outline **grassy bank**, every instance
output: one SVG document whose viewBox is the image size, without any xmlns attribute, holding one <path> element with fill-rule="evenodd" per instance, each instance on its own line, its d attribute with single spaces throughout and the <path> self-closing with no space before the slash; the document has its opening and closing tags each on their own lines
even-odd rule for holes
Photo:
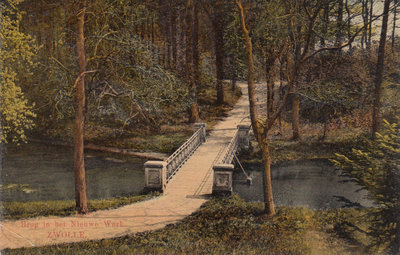
<svg viewBox="0 0 400 255">
<path fill-rule="evenodd" d="M 278 208 L 276 218 L 266 218 L 262 211 L 263 204 L 259 203 L 248 203 L 235 196 L 224 198 L 215 198 L 208 202 L 197 212 L 177 224 L 168 226 L 164 229 L 111 239 L 59 245 L 37 248 L 6 250 L 4 254 L 310 254 L 312 250 L 314 254 L 366 254 L 365 245 L 368 241 L 365 236 L 357 232 L 351 226 L 359 225 L 358 220 L 366 212 L 361 209 L 346 209 L 317 212 L 302 208 Z"/>
<path fill-rule="evenodd" d="M 332 132 L 323 140 L 317 135 L 315 129 L 307 128 L 302 129 L 303 135 L 302 140 L 296 141 L 290 139 L 290 129 L 288 128 L 283 135 L 275 136 L 271 134 L 269 142 L 272 163 L 277 164 L 289 161 L 317 159 L 331 159 L 334 155 L 334 153 L 340 153 L 342 154 L 349 151 L 353 148 L 357 148 L 361 141 L 369 135 L 365 129 L 338 129 Z M 250 163 L 260 163 L 262 160 L 261 152 L 255 139 L 252 136 L 251 147 L 252 149 L 242 155 L 243 162 Z"/>
<path fill-rule="evenodd" d="M 76 214 L 75 205 L 75 201 L 69 200 L 61 200 L 57 201 L 46 201 L 24 202 L 2 202 L 3 209 L 2 218 L 5 219 L 12 219 L 12 220 L 29 218 L 43 216 L 67 216 Z M 154 197 L 160 195 L 157 193 L 151 193 L 149 194 L 136 196 L 122 197 L 111 198 L 107 199 L 95 200 L 89 200 L 89 211 L 93 211 L 109 209 L 116 208 L 133 203 L 143 201 Z"/>
</svg>

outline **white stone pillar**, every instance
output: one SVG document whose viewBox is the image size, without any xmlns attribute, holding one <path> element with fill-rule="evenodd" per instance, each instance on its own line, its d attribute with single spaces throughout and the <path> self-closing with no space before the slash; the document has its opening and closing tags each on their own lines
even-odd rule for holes
<svg viewBox="0 0 400 255">
<path fill-rule="evenodd" d="M 166 171 L 167 163 L 164 161 L 148 161 L 144 163 L 145 173 L 145 187 L 146 189 L 157 190 L 163 192 L 167 191 L 166 190 Z"/>
<path fill-rule="evenodd" d="M 212 190 L 213 194 L 224 193 L 232 193 L 233 190 L 232 185 L 233 181 L 233 177 L 234 165 L 230 164 L 219 164 L 213 166 L 214 179 L 213 182 L 213 188 Z"/>
<path fill-rule="evenodd" d="M 194 127 L 196 131 L 201 128 L 203 128 L 202 137 L 202 142 L 205 142 L 206 140 L 206 123 L 196 123 L 195 122 Z"/>
<path fill-rule="evenodd" d="M 237 128 L 239 133 L 238 136 L 238 145 L 239 149 L 243 149 L 248 150 L 250 147 L 250 143 L 249 136 L 250 126 L 248 125 L 238 125 Z"/>
</svg>

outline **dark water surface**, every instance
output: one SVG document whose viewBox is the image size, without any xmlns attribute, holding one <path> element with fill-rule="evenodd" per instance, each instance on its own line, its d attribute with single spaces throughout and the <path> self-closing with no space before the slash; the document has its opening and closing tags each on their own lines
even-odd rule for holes
<svg viewBox="0 0 400 255">
<path fill-rule="evenodd" d="M 2 184 L 0 188 L 0 201 L 32 201 L 51 200 L 74 199 L 73 149 L 69 148 L 50 146 L 35 143 L 24 145 L 20 147 L 8 147 L 6 153 L 3 158 L 1 176 Z M 314 209 L 340 208 L 347 207 L 367 207 L 374 206 L 373 202 L 368 199 L 368 192 L 360 189 L 361 187 L 337 170 L 326 160 L 309 160 L 290 162 L 272 167 L 273 190 L 276 206 L 302 206 Z M 87 175 L 88 193 L 89 199 L 98 199 L 138 194 L 144 189 L 144 175 L 143 164 L 146 160 L 132 157 L 122 157 L 112 154 L 92 152 L 87 152 L 85 158 Z M 245 181 L 246 177 L 239 169 L 234 172 L 234 191 L 247 201 L 263 201 L 262 172 L 262 164 L 253 164 L 245 166 L 245 170 L 253 177 L 253 184 L 249 186 Z"/>
<path fill-rule="evenodd" d="M 368 199 L 368 192 L 365 190 L 360 190 L 361 186 L 352 181 L 347 177 L 343 176 L 341 171 L 335 169 L 329 161 L 325 160 L 307 160 L 303 161 L 290 162 L 272 167 L 272 180 L 274 199 L 276 206 L 298 206 L 307 207 L 311 209 L 322 209 L 352 207 L 369 207 L 374 206 L 374 203 Z M 247 201 L 263 201 L 262 172 L 263 166 L 259 164 L 246 165 L 245 169 L 253 178 L 253 185 L 248 185 L 244 183 L 245 176 L 241 170 L 237 170 L 234 174 L 234 191 Z"/>
<path fill-rule="evenodd" d="M 74 185 L 73 152 L 71 148 L 58 147 L 33 143 L 23 145 L 20 147 L 8 147 L 3 159 L 1 175 L 2 185 L 0 189 L 0 201 L 30 201 L 51 200 L 74 199 Z M 88 199 L 97 199 L 128 195 L 140 194 L 144 186 L 144 175 L 143 164 L 145 160 L 132 157 L 119 157 L 112 154 L 90 152 L 85 154 L 87 181 Z"/>
</svg>

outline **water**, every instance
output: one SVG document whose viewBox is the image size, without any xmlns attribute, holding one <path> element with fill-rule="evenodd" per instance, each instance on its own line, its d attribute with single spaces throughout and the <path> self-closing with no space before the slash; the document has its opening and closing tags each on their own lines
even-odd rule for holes
<svg viewBox="0 0 400 255">
<path fill-rule="evenodd" d="M 300 206 L 312 209 L 345 208 L 343 207 L 371 207 L 376 205 L 368 198 L 368 192 L 365 190 L 360 190 L 361 186 L 342 175 L 340 171 L 335 169 L 328 160 L 307 160 L 303 161 L 290 162 L 272 167 L 272 180 L 274 199 L 276 206 Z M 263 201 L 262 173 L 263 167 L 261 164 L 252 164 L 245 167 L 249 175 L 253 177 L 253 185 L 247 185 L 244 180 L 246 179 L 242 171 L 237 170 L 234 174 L 233 190 L 247 201 Z"/>
<path fill-rule="evenodd" d="M 32 201 L 55 200 L 74 199 L 75 195 L 73 160 L 73 152 L 72 148 L 68 148 L 35 144 L 26 144 L 21 147 L 8 147 L 3 159 L 1 175 L 2 185 L 0 189 L 0 201 Z M 111 154 L 93 152 L 85 153 L 85 158 L 87 181 L 87 190 L 89 199 L 99 199 L 119 196 L 134 195 L 141 193 L 144 187 L 144 172 L 143 167 L 144 159 L 129 157 L 122 157 Z"/>
</svg>

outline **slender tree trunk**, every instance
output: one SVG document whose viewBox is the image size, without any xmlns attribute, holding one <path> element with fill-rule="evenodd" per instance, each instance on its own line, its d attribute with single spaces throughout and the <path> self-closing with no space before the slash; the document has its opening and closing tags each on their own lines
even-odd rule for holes
<svg viewBox="0 0 400 255">
<path fill-rule="evenodd" d="M 166 24 L 164 25 L 166 33 L 167 45 L 167 54 L 166 52 L 167 58 L 167 67 L 170 69 L 172 69 L 172 61 L 173 63 L 172 56 L 172 33 L 171 17 L 171 13 L 168 7 L 169 6 L 166 6 L 165 15 Z"/>
<path fill-rule="evenodd" d="M 180 28 L 179 41 L 177 45 L 179 46 L 179 53 L 180 53 L 178 57 L 179 62 L 178 63 L 178 72 L 182 75 L 180 76 L 184 77 L 185 71 L 185 53 L 186 45 L 185 34 L 186 28 L 185 23 L 186 25 L 185 18 L 185 13 L 186 12 L 182 11 L 179 16 L 180 16 Z"/>
<path fill-rule="evenodd" d="M 82 75 L 86 70 L 85 46 L 84 29 L 86 5 L 86 0 L 81 0 L 78 16 L 77 50 L 79 62 L 80 78 L 76 88 L 76 108 L 74 140 L 75 146 L 75 155 L 74 159 L 75 179 L 76 206 L 78 213 L 83 214 L 88 212 L 86 185 L 86 177 L 84 159 L 84 123 L 85 115 L 84 117 L 85 103 L 85 88 L 84 75 Z"/>
<path fill-rule="evenodd" d="M 327 36 L 329 20 L 329 1 L 326 1 L 324 4 L 323 11 L 322 28 L 322 37 L 320 40 L 321 47 L 325 47 L 326 45 L 325 37 Z"/>
<path fill-rule="evenodd" d="M 199 8 L 199 4 L 197 1 L 194 3 L 193 22 L 193 61 L 194 75 L 194 79 L 196 90 L 196 92 L 197 96 L 201 89 L 200 76 L 200 71 L 199 73 L 200 65 L 199 42 L 199 19 L 198 14 Z"/>
<path fill-rule="evenodd" d="M 300 138 L 299 118 L 300 104 L 300 97 L 296 92 L 294 95 L 293 93 L 292 110 L 292 133 L 293 131 L 292 138 L 294 140 L 300 140 L 301 136 Z"/>
<path fill-rule="evenodd" d="M 275 60 L 273 54 L 267 50 L 266 51 L 266 59 L 265 61 L 266 71 L 267 93 L 267 117 L 272 116 L 274 108 L 274 100 L 275 80 Z"/>
<path fill-rule="evenodd" d="M 369 47 L 367 38 L 369 37 L 367 36 L 368 26 L 369 14 L 368 3 L 369 0 L 363 0 L 362 3 L 362 15 L 364 26 L 363 32 L 362 35 L 361 42 L 362 48 L 364 48 L 364 44 L 368 50 Z"/>
<path fill-rule="evenodd" d="M 193 15 L 192 17 L 193 9 L 193 5 L 192 0 L 187 0 L 186 3 L 186 80 L 189 85 L 191 97 L 193 101 L 191 105 L 190 112 L 189 121 L 193 123 L 200 120 L 199 115 L 199 111 L 197 101 L 197 91 L 195 82 L 194 78 L 193 57 Z"/>
<path fill-rule="evenodd" d="M 293 93 L 292 106 L 292 139 L 295 140 L 300 140 L 299 116 L 300 106 L 300 98 L 298 94 L 297 93 Z M 300 64 L 301 47 L 298 44 L 295 48 L 295 52 L 294 57 L 295 66 Z M 301 27 L 297 25 L 297 33 L 300 34 L 301 32 Z M 296 86 L 296 90 L 297 88 L 297 82 L 294 81 L 294 78 L 292 78 L 292 82 L 295 82 Z"/>
<path fill-rule="evenodd" d="M 343 42 L 343 17 L 344 7 L 343 0 L 339 0 L 338 3 L 338 13 L 337 22 L 336 27 L 337 25 L 336 37 L 336 41 L 335 43 L 338 48 Z"/>
<path fill-rule="evenodd" d="M 258 121 L 258 115 L 256 103 L 255 85 L 254 78 L 254 68 L 252 52 L 252 44 L 249 32 L 246 27 L 244 12 L 241 2 L 238 0 L 235 1 L 240 11 L 241 19 L 241 25 L 243 32 L 246 44 L 246 51 L 248 67 L 248 93 L 249 99 L 250 115 L 253 131 L 256 137 L 259 146 L 262 152 L 263 157 L 264 169 L 263 177 L 264 195 L 265 213 L 270 216 L 275 215 L 275 208 L 274 204 L 272 191 L 271 172 L 270 165 L 271 163 L 269 150 L 267 140 L 265 139 L 267 134 L 263 130 Z"/>
<path fill-rule="evenodd" d="M 350 52 L 352 49 L 351 36 L 352 38 L 351 25 L 351 12 L 349 6 L 348 0 L 346 0 L 345 3 L 345 7 L 347 14 L 347 42 L 348 40 L 350 42 L 349 47 Z"/>
<path fill-rule="evenodd" d="M 261 145 L 263 162 L 264 166 L 264 176 L 263 174 L 264 179 L 263 183 L 264 189 L 264 196 L 265 210 L 266 214 L 271 216 L 275 215 L 275 208 L 274 204 L 272 187 L 271 170 L 271 159 L 269 150 L 269 146 L 267 142 L 264 142 L 262 147 Z"/>
<path fill-rule="evenodd" d="M 389 9 L 391 0 L 385 0 L 384 5 L 382 24 L 380 38 L 378 53 L 378 58 L 376 68 L 375 80 L 374 101 L 373 107 L 372 126 L 372 138 L 375 138 L 376 134 L 380 129 L 381 115 L 380 117 L 381 100 L 383 73 L 384 66 L 385 50 L 388 23 Z"/>
<path fill-rule="evenodd" d="M 395 45 L 396 29 L 397 12 L 397 5 L 395 5 L 393 12 L 393 21 L 392 36 L 391 49 L 393 53 L 394 51 Z"/>
<path fill-rule="evenodd" d="M 172 69 L 175 70 L 176 70 L 177 66 L 177 35 L 176 37 L 177 32 L 177 28 L 176 21 L 177 17 L 175 7 L 173 7 L 171 11 L 171 21 L 172 33 L 171 37 L 172 43 L 172 60 L 173 58 L 172 65 Z"/>
<path fill-rule="evenodd" d="M 216 66 L 216 71 L 217 81 L 216 85 L 217 93 L 217 104 L 220 105 L 224 103 L 223 79 L 224 77 L 224 40 L 223 35 L 224 25 L 224 21 L 223 0 L 216 0 L 214 7 L 214 20 L 213 22 L 215 34 L 214 42 L 215 44 Z"/>
<path fill-rule="evenodd" d="M 370 48 L 372 45 L 372 33 L 373 17 L 373 10 L 374 0 L 370 0 L 369 7 L 370 8 L 369 11 L 369 19 L 368 36 L 368 44 Z"/>
</svg>

